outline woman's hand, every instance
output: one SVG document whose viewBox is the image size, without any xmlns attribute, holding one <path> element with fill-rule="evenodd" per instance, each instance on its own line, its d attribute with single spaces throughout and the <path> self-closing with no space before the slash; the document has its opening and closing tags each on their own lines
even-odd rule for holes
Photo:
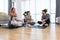
<svg viewBox="0 0 60 40">
<path fill-rule="evenodd" d="M 44 18 L 42 21 L 43 26 L 44 25 L 46 24 L 46 20 Z"/>
<path fill-rule="evenodd" d="M 15 13 L 10 13 L 10 16 L 15 17 L 17 17 L 17 14 Z"/>
</svg>

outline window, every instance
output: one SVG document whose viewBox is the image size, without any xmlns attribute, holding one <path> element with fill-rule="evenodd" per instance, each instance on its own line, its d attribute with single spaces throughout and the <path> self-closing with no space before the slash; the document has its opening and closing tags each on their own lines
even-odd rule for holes
<svg viewBox="0 0 60 40">
<path fill-rule="evenodd" d="M 51 6 L 50 11 L 51 9 L 51 15 L 50 13 L 51 17 L 51 22 L 54 23 L 55 23 L 56 11 L 56 0 L 51 0 L 51 4 L 50 2 Z M 53 15 L 53 16 L 52 17 L 52 15 Z"/>
<path fill-rule="evenodd" d="M 22 9 L 22 14 L 23 14 L 23 12 L 25 12 L 25 11 L 30 11 L 31 12 L 32 18 L 34 19 L 34 21 L 36 21 L 36 22 L 38 21 L 41 20 L 41 16 L 43 15 L 41 14 L 41 10 L 45 9 L 45 8 L 48 9 L 48 12 L 47 13 L 51 15 L 51 19 L 52 19 L 51 22 L 55 22 L 55 13 L 56 13 L 55 11 L 56 11 L 56 0 L 26 0 L 21 2 L 22 8 L 21 9 Z M 54 13 L 53 15 L 54 15 L 54 16 L 52 16 L 52 13 Z M 54 19 L 53 19 L 54 18 Z M 53 20 L 53 21 L 52 21 Z"/>
<path fill-rule="evenodd" d="M 51 13 L 56 13 L 56 0 L 51 0 Z"/>
<path fill-rule="evenodd" d="M 4 13 L 8 14 L 8 0 L 0 0 L 0 12 L 6 12 Z"/>
</svg>

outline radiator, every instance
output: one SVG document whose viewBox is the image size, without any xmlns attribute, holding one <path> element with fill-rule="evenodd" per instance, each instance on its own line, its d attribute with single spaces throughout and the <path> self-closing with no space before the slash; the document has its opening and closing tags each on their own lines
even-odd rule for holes
<svg viewBox="0 0 60 40">
<path fill-rule="evenodd" d="M 56 19 L 56 23 L 60 24 L 60 17 L 57 17 Z"/>
</svg>

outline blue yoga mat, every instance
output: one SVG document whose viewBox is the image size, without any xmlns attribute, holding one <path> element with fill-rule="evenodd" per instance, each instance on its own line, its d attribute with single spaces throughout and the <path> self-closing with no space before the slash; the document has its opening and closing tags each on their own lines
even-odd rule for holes
<svg viewBox="0 0 60 40">
<path fill-rule="evenodd" d="M 45 28 L 49 26 L 45 26 L 35 25 L 31 28 Z"/>
</svg>

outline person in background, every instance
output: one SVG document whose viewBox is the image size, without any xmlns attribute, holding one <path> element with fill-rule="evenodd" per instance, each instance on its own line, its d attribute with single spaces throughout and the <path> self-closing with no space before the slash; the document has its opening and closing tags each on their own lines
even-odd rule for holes
<svg viewBox="0 0 60 40">
<path fill-rule="evenodd" d="M 51 15 L 47 14 L 47 10 L 45 9 L 43 10 L 42 11 L 42 21 L 38 21 L 38 24 L 42 24 L 42 26 L 45 26 L 45 24 L 48 24 L 49 26 L 50 22 L 50 16 Z"/>
<path fill-rule="evenodd" d="M 26 13 L 26 17 L 25 15 L 24 18 L 25 22 L 29 22 L 28 23 L 32 21 L 31 14 L 30 16 L 30 11 L 24 12 Z"/>
</svg>

